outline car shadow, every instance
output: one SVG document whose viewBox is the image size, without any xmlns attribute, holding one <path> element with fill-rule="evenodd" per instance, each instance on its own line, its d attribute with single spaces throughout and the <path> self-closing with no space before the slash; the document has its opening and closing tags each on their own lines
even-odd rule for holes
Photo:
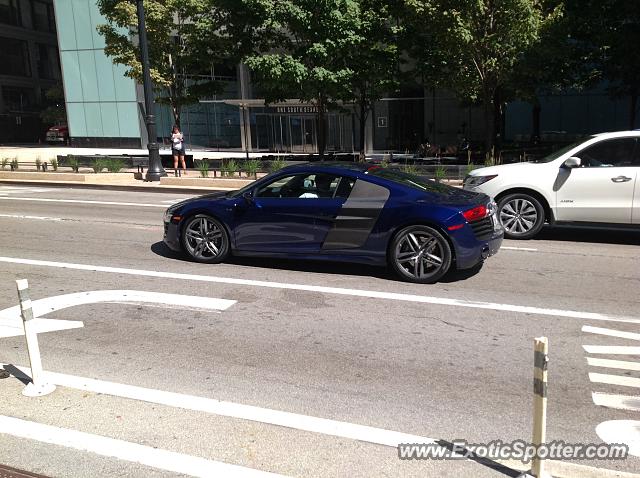
<svg viewBox="0 0 640 478">
<path fill-rule="evenodd" d="M 619 230 L 591 229 L 584 227 L 558 226 L 546 227 L 536 236 L 535 240 L 540 240 L 572 242 L 595 243 L 629 245 L 640 245 L 640 231 L 636 230 Z"/>
</svg>

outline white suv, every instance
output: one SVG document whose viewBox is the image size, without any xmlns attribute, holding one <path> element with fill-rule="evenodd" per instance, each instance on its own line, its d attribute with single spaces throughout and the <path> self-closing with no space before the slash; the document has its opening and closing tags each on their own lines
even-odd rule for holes
<svg viewBox="0 0 640 478">
<path fill-rule="evenodd" d="M 505 229 L 505 236 L 514 239 L 528 239 L 536 235 L 546 222 L 550 224 L 562 223 L 622 227 L 640 227 L 640 135 L 640 131 L 625 131 L 594 135 L 581 142 L 568 146 L 538 161 L 486 167 L 474 170 L 465 178 L 464 189 L 489 195 L 498 202 L 498 215 Z"/>
</svg>

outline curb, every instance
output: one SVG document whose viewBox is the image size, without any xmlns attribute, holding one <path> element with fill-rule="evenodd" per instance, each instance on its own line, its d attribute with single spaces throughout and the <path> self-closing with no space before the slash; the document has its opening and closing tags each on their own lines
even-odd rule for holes
<svg viewBox="0 0 640 478">
<path fill-rule="evenodd" d="M 63 188 L 92 189 L 122 191 L 148 192 L 153 193 L 158 192 L 181 193 L 188 193 L 205 194 L 217 191 L 229 191 L 236 190 L 236 188 L 208 188 L 188 186 L 180 186 L 154 185 L 146 186 L 119 184 L 96 184 L 73 182 L 47 181 L 37 180 L 14 180 L 0 179 L 0 185 L 4 184 L 19 185 L 36 185 Z"/>
</svg>

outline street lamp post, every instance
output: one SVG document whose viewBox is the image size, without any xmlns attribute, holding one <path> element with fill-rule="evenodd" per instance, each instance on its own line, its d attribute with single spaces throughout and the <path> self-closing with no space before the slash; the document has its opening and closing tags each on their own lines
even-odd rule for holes
<svg viewBox="0 0 640 478">
<path fill-rule="evenodd" d="M 145 121 L 147 129 L 149 158 L 149 164 L 145 178 L 145 181 L 159 181 L 161 176 L 168 176 L 162 166 L 157 141 L 157 137 L 154 110 L 154 100 L 150 72 L 150 68 L 147 36 L 145 22 L 145 14 L 143 0 L 136 0 L 137 4 L 138 28 L 140 50 L 143 75 L 143 85 L 145 100 Z"/>
</svg>

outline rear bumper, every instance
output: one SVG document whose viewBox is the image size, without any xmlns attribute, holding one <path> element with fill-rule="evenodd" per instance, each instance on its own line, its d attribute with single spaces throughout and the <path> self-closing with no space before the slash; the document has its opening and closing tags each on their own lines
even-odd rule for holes
<svg viewBox="0 0 640 478">
<path fill-rule="evenodd" d="M 482 262 L 486 259 L 496 254 L 499 250 L 503 241 L 504 236 L 504 232 L 501 228 L 493 234 L 490 238 L 480 241 L 478 239 L 476 247 L 470 248 L 466 248 L 462 251 L 458 250 L 456 258 L 456 265 L 458 269 L 468 269 L 473 267 Z"/>
</svg>

